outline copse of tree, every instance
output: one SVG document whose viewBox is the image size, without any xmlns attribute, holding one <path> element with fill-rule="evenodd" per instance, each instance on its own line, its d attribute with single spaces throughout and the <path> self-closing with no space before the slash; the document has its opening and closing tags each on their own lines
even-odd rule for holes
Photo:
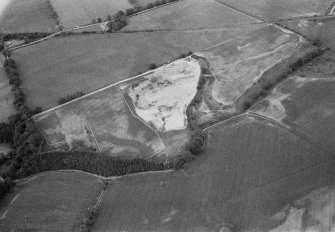
<svg viewBox="0 0 335 232">
<path fill-rule="evenodd" d="M 128 8 L 130 9 L 126 9 L 126 15 L 128 16 L 134 14 L 135 12 L 134 8 Z"/>
<path fill-rule="evenodd" d="M 147 5 L 147 9 L 150 9 L 154 7 L 154 4 L 152 3 L 148 3 Z"/>
<path fill-rule="evenodd" d="M 84 93 L 80 91 L 73 94 L 69 95 L 68 95 L 59 99 L 58 102 L 59 105 L 66 103 L 80 97 L 84 95 Z"/>
<path fill-rule="evenodd" d="M 186 150 L 190 152 L 194 155 L 196 156 L 200 154 L 204 148 L 205 147 L 206 137 L 207 136 L 206 133 L 200 130 L 197 130 L 193 131 L 189 142 L 186 144 L 185 149 Z"/>
<path fill-rule="evenodd" d="M 106 17 L 107 21 L 111 21 L 112 20 L 112 16 L 111 15 L 107 15 L 107 19 Z"/>
<path fill-rule="evenodd" d="M 101 18 L 97 18 L 97 22 L 100 23 L 102 22 L 102 19 Z"/>
<path fill-rule="evenodd" d="M 127 25 L 127 20 L 126 13 L 122 12 L 124 11 L 118 11 L 113 17 L 114 21 L 107 23 L 108 31 L 109 32 L 119 31 L 120 30 Z"/>
<path fill-rule="evenodd" d="M 12 182 L 14 181 L 10 178 L 8 178 L 2 179 L 1 177 L 0 182 L 0 200 L 4 198 L 5 194 L 13 187 L 15 186 L 15 182 Z"/>
<path fill-rule="evenodd" d="M 157 64 L 153 63 L 150 63 L 149 65 L 149 69 L 156 69 L 157 68 Z"/>
<path fill-rule="evenodd" d="M 48 171 L 64 169 L 72 169 L 79 170 L 107 177 L 112 176 L 119 176 L 134 173 L 165 170 L 170 168 L 170 167 L 161 163 L 157 163 L 142 159 L 120 159 L 99 153 L 91 152 L 62 152 L 54 152 L 39 154 L 23 154 L 21 166 L 16 178 L 21 178 L 45 171 Z"/>
</svg>

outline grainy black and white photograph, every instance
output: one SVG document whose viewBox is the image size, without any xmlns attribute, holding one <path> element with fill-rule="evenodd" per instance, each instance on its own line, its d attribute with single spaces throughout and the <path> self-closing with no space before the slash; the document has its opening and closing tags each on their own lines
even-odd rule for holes
<svg viewBox="0 0 335 232">
<path fill-rule="evenodd" d="M 335 232 L 335 0 L 0 0 L 0 232 Z"/>
</svg>

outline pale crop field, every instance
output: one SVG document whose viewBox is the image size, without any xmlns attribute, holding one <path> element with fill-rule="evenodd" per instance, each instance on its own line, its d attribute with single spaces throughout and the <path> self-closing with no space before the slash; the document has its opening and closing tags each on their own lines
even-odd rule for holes
<svg viewBox="0 0 335 232">
<path fill-rule="evenodd" d="M 58 29 L 55 18 L 53 17 L 52 12 L 49 8 L 47 4 L 47 0 L 11 0 L 8 6 L 4 11 L 2 17 L 0 17 L 0 25 L 3 32 L 8 33 L 38 32 L 56 32 Z"/>
<path fill-rule="evenodd" d="M 75 0 L 51 0 L 53 6 L 55 10 L 59 16 L 61 21 L 64 28 L 70 28 L 91 23 L 93 19 L 100 18 L 105 21 L 108 15 L 114 16 L 113 15 L 120 10 L 125 10 L 133 7 L 128 0 Z"/>
<path fill-rule="evenodd" d="M 258 20 L 231 9 L 213 0 L 204 0 L 200 1 L 196 0 L 186 0 L 175 3 L 139 14 L 128 19 L 128 26 L 122 30 L 166 29 L 182 29 L 207 28 L 205 27 L 214 28 L 236 25 L 253 23 L 258 22 Z"/>
<path fill-rule="evenodd" d="M 39 231 L 54 231 L 56 232 L 71 231 L 82 222 L 82 218 L 86 216 L 88 207 L 93 206 L 96 202 L 99 195 L 102 190 L 102 182 L 97 178 L 84 173 L 67 171 L 60 171 L 41 174 L 26 180 L 19 181 L 13 191 L 7 194 L 3 200 L 0 209 L 0 231 L 26 231 L 30 230 Z"/>
</svg>

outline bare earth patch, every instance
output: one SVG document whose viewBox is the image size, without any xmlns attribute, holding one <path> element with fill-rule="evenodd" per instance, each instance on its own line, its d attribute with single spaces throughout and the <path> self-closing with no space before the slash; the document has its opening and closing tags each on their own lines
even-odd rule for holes
<svg viewBox="0 0 335 232">
<path fill-rule="evenodd" d="M 160 131 L 181 130 L 187 128 L 187 121 L 186 110 L 196 93 L 198 81 L 200 74 L 200 67 L 197 61 L 189 57 L 184 59 L 176 61 L 158 68 L 154 72 L 144 76 L 143 79 L 136 83 L 132 83 L 132 85 L 124 85 L 121 87 L 128 95 L 132 100 L 137 114 L 145 121 L 153 125 L 156 129 Z"/>
</svg>

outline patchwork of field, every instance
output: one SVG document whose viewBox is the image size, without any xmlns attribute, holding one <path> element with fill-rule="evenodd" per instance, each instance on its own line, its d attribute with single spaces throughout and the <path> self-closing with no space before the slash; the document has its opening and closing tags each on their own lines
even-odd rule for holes
<svg viewBox="0 0 335 232">
<path fill-rule="evenodd" d="M 285 219 L 288 211 L 278 216 L 277 212 L 296 199 L 303 197 L 306 193 L 335 182 L 334 158 L 332 154 L 294 135 L 282 127 L 257 117 L 245 115 L 212 127 L 208 129 L 209 138 L 206 150 L 187 168 L 183 171 L 168 173 L 155 173 L 123 177 L 110 183 L 101 203 L 98 216 L 91 231 L 222 231 L 230 225 L 240 231 L 267 231 L 280 225 Z M 312 223 L 308 218 L 305 223 Z"/>
<path fill-rule="evenodd" d="M 335 150 L 335 129 L 334 125 L 335 119 L 335 103 L 334 99 L 335 87 L 335 77 L 334 73 L 322 78 L 317 77 L 323 73 L 314 74 L 317 70 L 317 65 L 313 66 L 313 62 L 306 67 L 293 75 L 287 80 L 273 90 L 270 96 L 260 102 L 253 107 L 251 111 L 258 114 L 275 120 L 325 146 Z M 327 67 L 327 65 L 322 66 Z M 307 70 L 312 70 L 311 72 Z"/>
<path fill-rule="evenodd" d="M 105 21 L 108 15 L 113 15 L 120 10 L 125 10 L 133 7 L 128 0 L 101 0 L 97 1 L 93 0 L 51 0 L 53 6 L 55 10 L 59 16 L 61 21 L 64 28 L 70 28 L 87 24 L 92 23 L 93 19 L 101 18 Z"/>
<path fill-rule="evenodd" d="M 204 28 L 208 27 L 210 28 L 214 28 L 232 25 L 237 25 L 245 23 L 251 23 L 258 22 L 258 20 L 231 9 L 213 0 L 204 0 L 200 1 L 194 0 L 185 0 L 149 11 L 140 14 L 129 18 L 128 21 L 128 26 L 122 30 L 144 30 L 151 29 L 149 30 L 162 29 L 181 29 Z"/>
<path fill-rule="evenodd" d="M 57 231 L 61 232 L 66 231 L 71 231 L 82 222 L 82 218 L 87 215 L 87 209 L 97 202 L 97 198 L 101 191 L 103 184 L 97 178 L 84 173 L 70 171 L 66 172 L 60 172 L 44 173 L 26 180 L 19 181 L 13 191 L 7 194 L 5 198 L 1 201 L 0 208 L 0 230 L 5 232 L 10 231 Z"/>
<path fill-rule="evenodd" d="M 199 63 L 194 59 L 188 57 L 188 58 L 175 61 L 157 69 L 140 79 L 135 80 L 129 83 L 122 84 L 120 88 L 124 90 L 125 96 L 131 99 L 131 103 L 134 107 L 136 112 L 143 120 L 152 125 L 153 125 L 156 130 L 161 132 L 173 130 L 182 130 L 187 128 L 187 118 L 186 111 L 188 106 L 194 97 L 197 91 L 197 87 L 201 71 Z"/>
<path fill-rule="evenodd" d="M 1 65 L 0 68 L 0 122 L 4 122 L 8 120 L 7 119 L 11 114 L 15 113 L 15 109 L 13 105 L 14 97 L 11 91 L 11 87 L 10 85 L 7 77 L 4 70 L 3 65 Z M 0 58 L 0 64 L 3 64 L 5 58 L 1 55 Z"/>
<path fill-rule="evenodd" d="M 4 12 L 2 17 L 0 19 L 0 27 L 4 33 L 12 33 L 35 32 L 54 32 L 58 30 L 55 18 L 53 17 L 51 9 L 48 7 L 47 0 L 11 0 L 10 3 Z"/>
<path fill-rule="evenodd" d="M 40 43 L 13 51 L 13 58 L 18 64 L 23 88 L 27 97 L 27 102 L 31 107 L 35 106 L 39 106 L 45 109 L 53 107 L 57 104 L 58 99 L 72 93 L 79 91 L 86 93 L 90 92 L 114 83 L 120 80 L 128 78 L 148 70 L 150 63 L 163 64 L 189 51 L 200 51 L 215 44 L 232 39 L 252 31 L 260 27 L 259 25 L 244 27 L 229 28 L 217 30 L 205 30 L 181 32 L 163 32 L 127 34 L 97 35 L 72 36 L 60 38 L 56 38 Z"/>
<path fill-rule="evenodd" d="M 272 78 L 274 82 L 276 77 L 266 77 L 270 71 L 280 73 L 284 71 L 277 67 L 285 61 L 292 58 L 308 47 L 308 42 L 298 35 L 274 26 L 266 26 L 266 27 L 239 38 L 212 47 L 202 52 L 195 54 L 205 58 L 210 64 L 210 70 L 215 74 L 215 83 L 212 92 L 215 99 L 222 104 L 227 106 L 235 104 L 237 99 L 241 97 L 248 90 L 254 85 L 262 80 Z"/>
<path fill-rule="evenodd" d="M 266 0 L 268 1 L 260 0 L 255 0 L 251 1 L 247 0 L 216 0 L 218 1 L 254 16 L 262 19 L 266 21 L 270 21 L 275 20 L 292 17 L 306 16 L 318 15 L 324 15 L 327 11 L 333 1 L 331 0 L 322 0 L 318 1 L 312 0 L 298 0 L 300 1 L 284 0 L 279 1 L 277 0 Z"/>
<path fill-rule="evenodd" d="M 63 147 L 66 143 L 69 149 L 75 150 L 78 143 L 85 148 L 89 148 L 101 152 L 107 152 L 114 155 L 122 155 L 122 157 L 138 157 L 147 158 L 164 150 L 164 145 L 157 134 L 149 126 L 144 123 L 131 112 L 123 98 L 122 94 L 117 86 L 113 86 L 89 95 L 48 111 L 39 114 L 34 117 L 36 124 L 41 131 L 49 145 L 54 148 Z"/>
</svg>

